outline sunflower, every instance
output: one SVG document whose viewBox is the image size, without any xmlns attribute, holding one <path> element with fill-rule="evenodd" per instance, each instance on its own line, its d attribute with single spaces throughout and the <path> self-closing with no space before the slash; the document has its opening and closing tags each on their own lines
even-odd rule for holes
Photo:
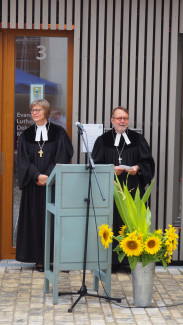
<svg viewBox="0 0 183 325">
<path fill-rule="evenodd" d="M 137 236 L 132 237 L 131 234 L 130 235 L 124 238 L 120 243 L 120 247 L 127 256 L 127 257 L 132 256 L 140 256 L 143 250 L 143 245 L 141 241 L 142 240 L 139 240 Z"/>
<path fill-rule="evenodd" d="M 158 228 L 160 229 L 156 230 L 156 234 L 162 235 L 162 229 Z"/>
<path fill-rule="evenodd" d="M 170 242 L 166 241 L 165 246 L 166 244 L 167 249 L 166 247 L 166 253 L 165 251 L 164 258 L 165 258 L 167 263 L 170 263 L 172 258 L 173 252 L 172 248 L 172 244 Z"/>
<path fill-rule="evenodd" d="M 173 254 L 173 246 L 171 241 L 167 240 L 166 240 L 165 244 L 167 252 L 171 255 Z"/>
<path fill-rule="evenodd" d="M 152 255 L 156 254 L 160 249 L 161 247 L 161 239 L 158 237 L 154 235 L 153 235 L 149 237 L 148 237 L 145 242 L 144 245 L 144 250 L 148 253 Z"/>
<path fill-rule="evenodd" d="M 143 238 L 144 234 L 142 233 L 137 233 L 137 239 L 141 241 L 142 245 L 143 243 Z"/>
<path fill-rule="evenodd" d="M 110 243 L 112 242 L 113 234 L 112 229 L 108 227 L 110 226 L 104 224 L 98 228 L 100 229 L 99 233 L 100 238 L 101 236 L 101 241 L 102 243 L 105 247 L 106 250 L 108 248 Z"/>
<path fill-rule="evenodd" d="M 172 243 L 173 250 L 177 249 L 176 248 L 177 243 L 178 245 L 177 239 L 180 237 L 175 233 L 176 229 L 173 227 L 171 226 L 173 225 L 169 225 L 170 230 L 169 228 L 168 230 L 166 229 L 165 228 L 166 235 L 165 233 L 165 238 L 170 242 Z"/>
<path fill-rule="evenodd" d="M 171 225 L 168 225 L 170 229 L 165 229 L 166 235 L 165 233 L 165 237 L 166 237 L 169 238 L 167 237 L 174 238 L 179 238 L 179 236 L 175 233 L 177 229 Z"/>
<path fill-rule="evenodd" d="M 124 226 L 120 227 L 122 229 L 119 230 L 119 234 L 120 236 L 124 236 L 125 230 L 127 227 L 128 226 L 122 225 Z"/>
<path fill-rule="evenodd" d="M 127 233 L 129 239 L 131 239 L 138 236 L 137 230 L 136 230 L 131 233 Z"/>
</svg>

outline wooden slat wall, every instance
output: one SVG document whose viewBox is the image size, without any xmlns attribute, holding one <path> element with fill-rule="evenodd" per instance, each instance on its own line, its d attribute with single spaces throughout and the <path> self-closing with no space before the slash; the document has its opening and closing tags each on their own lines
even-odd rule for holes
<svg viewBox="0 0 183 325">
<path fill-rule="evenodd" d="M 112 66 L 111 61 L 112 63 L 113 43 L 113 14 L 113 3 L 111 0 L 108 4 L 107 8 L 105 8 L 107 15 L 106 14 L 105 27 L 105 46 L 104 50 L 105 56 L 105 79 L 103 84 L 105 85 L 104 99 L 103 106 L 103 117 L 103 121 L 105 121 L 105 127 L 108 128 L 110 127 L 110 121 L 109 117 L 111 114 L 111 87 Z"/>
<path fill-rule="evenodd" d="M 128 51 L 129 47 L 128 43 L 129 43 L 130 24 L 130 20 L 129 13 L 131 9 L 130 6 L 130 1 L 128 0 L 124 0 L 123 5 L 122 30 L 122 70 L 120 71 L 121 73 L 122 78 L 121 79 L 121 102 L 124 107 L 127 107 L 128 97 L 128 64 L 129 56 Z"/>
<path fill-rule="evenodd" d="M 46 0 L 43 2 L 42 17 L 42 25 L 43 29 L 47 29 L 48 27 L 48 0 Z M 53 2 L 52 0 L 51 20 L 51 28 L 55 29 L 56 27 L 56 20 L 54 14 L 53 7 L 55 3 L 55 1 Z M 40 24 L 40 20 L 38 23 Z"/>
<path fill-rule="evenodd" d="M 66 22 L 67 26 L 67 30 L 72 30 L 72 11 L 73 1 L 71 0 L 67 0 L 67 17 Z"/>
<path fill-rule="evenodd" d="M 73 93 L 73 128 L 72 132 L 75 151 L 73 162 L 85 163 L 85 155 L 80 153 L 80 147 L 75 120 L 84 123 L 103 123 L 106 128 L 110 127 L 110 115 L 112 108 L 118 105 L 123 105 L 129 109 L 130 121 L 130 127 L 141 128 L 151 148 L 156 164 L 156 184 L 151 195 L 152 228 L 158 227 L 165 228 L 171 223 L 174 215 L 174 181 L 175 170 L 178 166 L 175 156 L 176 126 L 176 107 L 177 95 L 176 90 L 177 72 L 178 35 L 183 32 L 183 0 L 50 0 L 43 0 L 42 5 L 40 0 L 11 0 L 8 8 L 8 1 L 2 0 L 2 28 L 24 28 L 24 22 L 27 29 L 66 29 L 71 30 L 74 24 L 74 70 Z M 180 251 L 174 258 L 183 260 L 183 225 L 181 228 Z M 8 13 L 11 17 L 8 22 Z M 42 16 L 42 26 L 40 26 Z"/>
<path fill-rule="evenodd" d="M 88 115 L 88 119 L 90 123 L 94 123 L 94 118 L 95 98 L 95 81 L 96 71 L 95 67 L 96 57 L 96 39 L 97 25 L 96 16 L 97 6 L 97 2 L 98 1 L 94 0 L 91 3 L 91 14 L 90 31 L 90 35 L 89 39 L 90 39 L 89 45 L 90 55 L 89 77 L 88 83 L 89 81 L 90 93 L 89 91 L 87 106 L 89 103 Z"/>
<path fill-rule="evenodd" d="M 8 1 L 6 0 L 2 0 L 2 28 L 7 28 L 8 26 Z"/>
<path fill-rule="evenodd" d="M 161 23 L 162 11 L 162 1 L 157 1 L 156 3 L 155 10 L 154 15 L 155 13 L 155 19 L 156 23 L 154 35 L 154 45 L 153 49 L 154 53 L 153 72 L 153 86 L 151 98 L 152 98 L 153 111 L 152 112 L 152 107 L 151 105 L 152 122 L 152 151 L 155 162 L 156 170 L 155 168 L 155 173 L 157 176 L 158 162 L 158 139 L 159 133 L 158 135 L 159 127 L 159 112 L 160 108 L 159 104 L 160 88 L 160 67 L 161 47 L 162 27 Z M 152 215 L 156 215 L 157 202 L 157 198 L 156 191 L 157 187 L 154 187 L 151 198 L 153 203 L 152 208 Z M 154 222 L 152 226 L 155 227 L 155 219 Z"/>
<path fill-rule="evenodd" d="M 19 0 L 18 13 L 18 29 L 23 29 L 24 27 L 24 0 Z"/>
<path fill-rule="evenodd" d="M 175 167 L 177 156 L 176 158 L 175 151 L 177 142 L 176 140 L 177 136 L 176 127 L 176 111 L 177 99 L 176 101 L 177 88 L 176 84 L 177 78 L 177 66 L 178 34 L 178 24 L 177 22 L 179 18 L 179 2 L 179 0 L 172 1 L 172 11 L 171 30 L 172 32 L 170 38 L 170 68 L 169 91 L 169 98 L 168 127 L 169 132 L 168 133 L 167 156 L 167 183 L 168 193 L 167 191 L 166 221 L 166 225 L 171 224 L 172 222 L 172 217 L 174 213 L 174 207 L 175 183 Z M 180 241 L 180 256 L 183 256 L 183 246 Z M 183 230 L 183 223 L 182 228 Z"/>
<path fill-rule="evenodd" d="M 105 10 L 105 0 L 100 0 L 102 1 L 98 1 L 98 13 L 97 11 L 98 19 L 98 35 L 96 33 L 96 40 L 98 36 L 98 41 L 97 47 L 98 45 L 97 58 L 97 68 L 96 85 L 96 87 L 97 85 L 95 97 L 96 95 L 96 105 L 95 110 L 96 108 L 96 114 L 95 119 L 96 123 L 101 123 L 102 119 L 103 102 L 104 90 L 104 50 L 105 22 L 105 18 L 106 18 L 104 14 Z"/>
<path fill-rule="evenodd" d="M 162 56 L 161 79 L 161 93 L 160 104 L 161 110 L 159 116 L 161 122 L 161 126 L 159 132 L 158 155 L 158 159 L 159 163 L 157 171 L 157 185 L 158 190 L 157 214 L 157 218 L 159 215 L 164 216 L 164 203 L 166 199 L 166 185 L 165 181 L 166 177 L 166 168 L 165 170 L 166 162 L 166 147 L 167 129 L 166 124 L 168 111 L 167 113 L 167 99 L 168 77 L 168 73 L 169 69 L 168 65 L 169 49 L 169 19 L 164 20 L 163 29 L 162 52 Z M 166 6 L 164 3 L 164 13 L 165 17 L 170 17 L 170 2 L 171 1 L 167 0 Z M 162 217 L 158 219 L 158 224 L 161 229 L 164 225 L 164 221 Z M 157 220 L 155 225 L 156 227 Z"/>
<path fill-rule="evenodd" d="M 120 0 L 117 0 L 116 3 L 115 13 L 115 17 L 114 32 L 115 30 L 114 37 L 114 59 L 115 65 L 114 63 L 113 82 L 113 104 L 115 107 L 118 106 L 119 96 L 119 87 L 120 81 L 119 83 L 120 77 L 120 73 L 119 75 L 120 67 L 120 50 L 121 44 L 120 40 L 121 32 L 121 4 L 122 4 Z"/>
<path fill-rule="evenodd" d="M 32 18 L 33 14 L 32 9 L 32 0 L 28 0 L 30 1 L 27 1 L 26 6 L 26 21 L 25 19 L 26 25 L 26 29 L 32 29 Z"/>
<path fill-rule="evenodd" d="M 61 30 L 65 29 L 64 28 L 65 20 L 64 22 L 65 16 L 65 0 L 59 0 L 59 29 Z"/>
<path fill-rule="evenodd" d="M 137 81 L 138 79 L 137 88 L 137 104 L 138 110 L 136 113 L 136 127 L 139 129 L 143 129 L 143 98 L 144 90 L 142 86 L 144 82 L 144 59 L 145 33 L 145 28 L 146 8 L 146 0 L 142 0 L 140 3 L 140 9 L 139 7 L 140 12 L 139 19 L 139 27 L 138 48 L 138 54 L 137 75 Z"/>
<path fill-rule="evenodd" d="M 55 30 L 56 28 L 56 0 L 52 0 L 51 3 L 51 22 L 50 20 L 51 24 L 51 29 Z"/>
<path fill-rule="evenodd" d="M 129 112 L 129 118 L 131 122 L 132 127 L 134 126 L 135 118 L 135 109 L 136 109 L 135 105 L 136 75 L 136 60 L 137 52 L 136 54 L 137 36 L 137 0 L 135 0 L 131 2 L 130 19 L 131 19 L 130 28 L 130 34 L 129 47 L 130 45 L 129 52 L 129 66 L 128 75 L 129 79 L 128 92 L 129 93 L 128 98 L 128 104 L 127 104 Z"/>
<path fill-rule="evenodd" d="M 180 7 L 179 11 L 180 15 L 179 26 L 179 33 L 183 33 L 183 0 L 180 0 Z"/>
<path fill-rule="evenodd" d="M 81 90 L 80 81 L 80 67 L 81 69 L 80 62 L 80 56 L 81 40 L 80 36 L 82 24 L 81 23 L 81 18 L 82 14 L 81 7 L 81 0 L 75 0 L 75 14 L 74 35 L 74 61 L 73 82 L 74 85 L 73 90 L 73 114 L 72 116 L 73 122 L 78 121 L 80 118 L 80 104 L 81 106 L 80 95 Z M 78 140 L 77 133 L 77 129 L 74 124 L 72 131 L 72 142 L 74 147 L 75 153 L 75 157 L 77 156 Z M 78 160 L 75 158 L 75 163 Z"/>
<path fill-rule="evenodd" d="M 40 20 L 41 14 L 40 9 L 41 11 L 41 5 L 40 1 L 35 1 L 34 4 L 34 29 L 38 29 L 39 31 L 40 27 Z M 45 14 L 44 8 L 48 5 L 47 4 L 48 0 L 44 0 L 43 3 L 43 25 L 45 20 L 46 20 L 45 24 L 47 21 L 48 14 L 47 10 Z"/>
<path fill-rule="evenodd" d="M 146 14 L 147 18 L 146 31 L 146 59 L 145 72 L 144 76 L 145 80 L 144 90 L 145 92 L 144 97 L 145 95 L 144 115 L 145 113 L 144 122 L 144 134 L 147 141 L 150 145 L 151 133 L 151 104 L 152 90 L 153 60 L 153 35 L 154 25 L 153 27 L 155 10 L 154 5 L 154 1 L 148 1 L 147 13 Z"/>
<path fill-rule="evenodd" d="M 10 28 L 14 29 L 15 27 L 16 29 L 16 11 L 17 7 L 16 5 L 16 1 L 10 1 Z"/>
</svg>

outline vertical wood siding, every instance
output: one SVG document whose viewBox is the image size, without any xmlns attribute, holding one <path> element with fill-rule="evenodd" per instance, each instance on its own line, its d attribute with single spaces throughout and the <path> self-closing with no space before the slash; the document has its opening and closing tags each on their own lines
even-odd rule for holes
<svg viewBox="0 0 183 325">
<path fill-rule="evenodd" d="M 74 121 L 80 121 L 84 123 L 103 123 L 106 128 L 110 127 L 110 116 L 112 108 L 119 105 L 123 105 L 129 109 L 130 121 L 130 128 L 141 128 L 152 150 L 156 165 L 156 183 L 153 190 L 151 199 L 152 221 L 152 228 L 158 227 L 165 228 L 171 223 L 174 215 L 174 175 L 177 164 L 175 155 L 176 133 L 176 107 L 177 95 L 176 91 L 177 73 L 178 37 L 179 33 L 183 33 L 183 0 L 41 0 L 12 0 L 8 1 L 2 0 L 2 28 L 35 29 L 58 29 L 62 30 L 66 27 L 70 31 L 74 24 L 74 71 L 73 94 L 73 141 L 75 152 L 73 162 L 81 163 L 85 162 L 85 155 L 80 153 L 80 143 Z M 183 260 L 183 230 L 181 225 L 180 253 L 174 258 Z"/>
<path fill-rule="evenodd" d="M 183 0 L 180 0 L 180 7 L 179 11 L 180 15 L 179 26 L 179 33 L 183 33 Z"/>
</svg>

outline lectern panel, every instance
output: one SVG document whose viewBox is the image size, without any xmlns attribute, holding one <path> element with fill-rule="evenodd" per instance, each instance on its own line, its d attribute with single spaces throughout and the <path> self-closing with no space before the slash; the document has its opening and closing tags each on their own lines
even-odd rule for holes
<svg viewBox="0 0 183 325">
<path fill-rule="evenodd" d="M 45 292 L 49 292 L 49 282 L 53 283 L 53 302 L 58 303 L 58 282 L 60 270 L 84 270 L 84 256 L 86 256 L 86 269 L 94 270 L 94 290 L 96 290 L 99 279 L 98 273 L 99 267 L 103 273 L 102 278 L 105 279 L 106 291 L 110 296 L 112 245 L 110 245 L 109 249 L 105 250 L 98 236 L 99 226 L 103 224 L 107 224 L 112 227 L 113 217 L 113 203 L 114 181 L 114 165 L 96 165 L 95 172 L 87 169 L 85 165 L 61 165 L 57 164 L 47 180 L 46 203 L 45 254 L 45 273 L 44 271 Z M 51 222 L 54 215 L 54 238 L 53 273 L 50 269 Z M 89 190 L 89 175 L 91 175 L 91 189 Z M 53 199 L 53 184 L 55 188 L 55 194 Z M 86 221 L 88 221 L 88 227 L 86 227 Z"/>
<path fill-rule="evenodd" d="M 85 233 L 86 215 L 79 217 L 63 217 L 60 226 L 60 235 L 62 239 L 62 243 L 60 247 L 60 261 L 72 264 L 71 265 L 71 269 L 73 263 L 81 263 L 81 269 L 83 261 L 84 253 L 84 245 Z M 108 253 L 102 245 L 97 233 L 94 217 L 90 217 L 89 220 L 88 244 L 87 249 L 87 263 L 93 263 L 94 268 L 95 268 L 98 260 L 98 256 L 97 252 L 98 250 L 97 246 L 99 246 L 99 261 L 107 263 Z M 100 225 L 107 222 L 108 216 L 97 217 L 97 224 Z M 75 270 L 75 266 L 73 264 L 74 268 Z"/>
<path fill-rule="evenodd" d="M 85 200 L 88 195 L 88 184 L 89 180 L 88 178 L 88 174 L 85 169 L 76 173 L 74 172 L 64 173 L 61 177 L 61 194 L 60 203 L 62 209 L 73 208 L 82 208 L 86 205 Z M 105 200 L 105 201 L 102 200 L 100 194 L 94 175 L 92 175 L 91 184 L 92 190 L 92 194 L 95 201 L 95 207 L 108 207 L 109 202 L 110 190 L 108 186 L 109 182 L 109 173 L 105 172 L 101 172 L 103 173 L 97 174 L 98 179 L 101 185 L 101 187 Z"/>
</svg>

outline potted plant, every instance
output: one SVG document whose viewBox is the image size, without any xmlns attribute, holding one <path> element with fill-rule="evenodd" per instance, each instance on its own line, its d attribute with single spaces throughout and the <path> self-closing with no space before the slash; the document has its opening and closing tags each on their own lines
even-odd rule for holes
<svg viewBox="0 0 183 325">
<path fill-rule="evenodd" d="M 155 266 L 155 262 L 162 262 L 165 269 L 171 261 L 173 253 L 177 246 L 177 242 L 178 236 L 175 228 L 169 225 L 169 229 L 165 229 L 165 233 L 160 229 L 150 232 L 151 222 L 151 212 L 148 206 L 146 206 L 151 192 L 154 181 L 150 184 L 142 198 L 140 196 L 140 190 L 137 188 L 134 199 L 132 196 L 127 185 L 123 184 L 123 189 L 116 175 L 116 180 L 114 183 L 114 197 L 120 215 L 124 224 L 119 231 L 119 236 L 114 236 L 111 228 L 107 225 L 101 225 L 99 228 L 99 235 L 104 246 L 108 248 L 110 243 L 114 240 L 116 240 L 117 244 L 114 250 L 118 255 L 119 262 L 122 262 L 126 255 L 132 272 L 133 291 L 134 305 L 143 307 L 151 305 L 152 296 L 153 282 Z M 144 287 L 146 284 L 148 288 Z"/>
</svg>

